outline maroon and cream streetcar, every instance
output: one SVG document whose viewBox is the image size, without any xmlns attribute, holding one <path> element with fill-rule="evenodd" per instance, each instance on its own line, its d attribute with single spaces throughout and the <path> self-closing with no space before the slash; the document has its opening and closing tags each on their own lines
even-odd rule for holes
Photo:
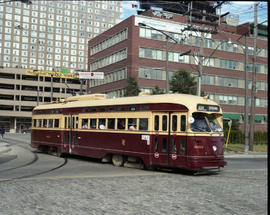
<svg viewBox="0 0 270 215">
<path fill-rule="evenodd" d="M 31 146 L 43 152 L 53 152 L 58 155 L 65 154 L 71 154 L 102 159 L 103 162 L 111 162 L 116 166 L 121 166 L 127 163 L 135 163 L 140 164 L 149 169 L 159 167 L 185 169 L 197 171 L 203 168 L 219 168 L 225 166 L 224 155 L 224 141 L 221 109 L 218 104 L 204 97 L 181 94 L 147 95 L 142 96 L 107 99 L 105 94 L 92 94 L 94 95 L 75 96 L 53 103 L 38 106 L 34 108 L 32 118 L 32 131 Z"/>
</svg>

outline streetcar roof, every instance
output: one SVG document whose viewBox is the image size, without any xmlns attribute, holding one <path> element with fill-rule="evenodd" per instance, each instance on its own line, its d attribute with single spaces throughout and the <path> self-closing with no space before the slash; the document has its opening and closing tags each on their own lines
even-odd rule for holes
<svg viewBox="0 0 270 215">
<path fill-rule="evenodd" d="M 213 105 L 218 105 L 217 103 L 204 97 L 202 97 L 186 94 L 161 94 L 159 95 L 137 96 L 129 97 L 125 97 L 105 99 L 101 99 L 83 100 L 64 102 L 44 104 L 36 107 L 35 106 L 34 110 L 59 109 L 71 108 L 82 107 L 101 106 L 121 105 L 144 104 L 167 103 L 184 105 L 189 111 L 196 112 L 198 104 Z M 219 112 L 221 114 L 221 108 Z M 68 97 L 71 98 L 73 97 Z"/>
</svg>

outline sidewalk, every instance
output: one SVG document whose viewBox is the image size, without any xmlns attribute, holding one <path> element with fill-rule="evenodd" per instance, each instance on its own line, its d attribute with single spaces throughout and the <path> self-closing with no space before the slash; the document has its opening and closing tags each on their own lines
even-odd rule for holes
<svg viewBox="0 0 270 215">
<path fill-rule="evenodd" d="M 268 153 L 266 152 L 253 152 L 249 151 L 246 155 L 244 152 L 225 152 L 224 155 L 225 159 L 228 158 L 266 158 L 268 157 Z"/>
</svg>

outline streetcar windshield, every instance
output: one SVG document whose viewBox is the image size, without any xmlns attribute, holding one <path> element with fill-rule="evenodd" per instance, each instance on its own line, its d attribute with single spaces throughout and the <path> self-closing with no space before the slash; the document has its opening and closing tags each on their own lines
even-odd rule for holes
<svg viewBox="0 0 270 215">
<path fill-rule="evenodd" d="M 192 114 L 194 121 L 191 125 L 191 130 L 197 132 L 212 132 L 210 131 L 217 132 L 222 132 L 222 129 L 220 125 L 217 120 L 217 116 L 216 114 L 212 114 L 200 113 L 197 112 Z"/>
<path fill-rule="evenodd" d="M 207 114 L 206 116 L 208 120 L 210 127 L 213 132 L 223 132 L 223 131 L 217 119 L 217 115 L 215 114 Z"/>
</svg>

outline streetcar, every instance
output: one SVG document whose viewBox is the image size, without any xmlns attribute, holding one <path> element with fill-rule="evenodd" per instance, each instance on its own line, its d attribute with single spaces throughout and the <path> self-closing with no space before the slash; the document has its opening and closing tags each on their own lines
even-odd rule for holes
<svg viewBox="0 0 270 215">
<path fill-rule="evenodd" d="M 116 166 L 135 164 L 147 169 L 164 168 L 198 171 L 205 168 L 218 168 L 226 166 L 224 159 L 224 137 L 222 119 L 222 111 L 219 105 L 205 97 L 183 94 L 142 95 L 138 96 L 107 99 L 105 94 L 89 94 L 91 95 L 74 96 L 51 103 L 38 106 L 33 109 L 32 116 L 32 123 L 31 146 L 41 152 L 54 153 L 59 156 L 65 154 L 77 155 L 101 159 L 102 162 L 111 162 Z"/>
</svg>

